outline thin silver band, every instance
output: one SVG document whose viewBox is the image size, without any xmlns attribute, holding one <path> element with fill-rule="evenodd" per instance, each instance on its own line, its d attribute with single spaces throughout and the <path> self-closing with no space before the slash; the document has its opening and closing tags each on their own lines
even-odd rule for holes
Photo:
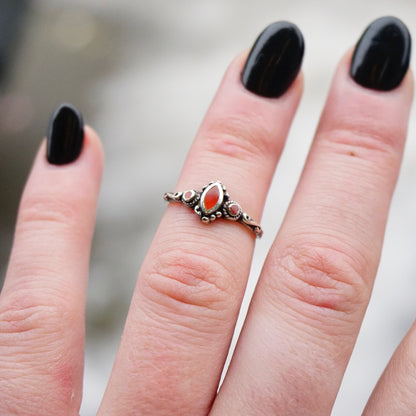
<svg viewBox="0 0 416 416">
<path fill-rule="evenodd" d="M 188 190 L 184 192 L 178 192 L 174 193 L 168 192 L 164 194 L 164 199 L 169 202 L 179 202 L 192 209 L 200 218 L 202 222 L 207 224 L 212 222 L 219 218 L 223 218 L 235 222 L 241 223 L 249 229 L 259 238 L 262 236 L 263 232 L 259 224 L 253 221 L 247 213 L 243 212 L 241 206 L 236 202 L 230 199 L 229 195 L 221 182 L 215 181 L 203 187 L 202 191 L 193 190 Z"/>
</svg>

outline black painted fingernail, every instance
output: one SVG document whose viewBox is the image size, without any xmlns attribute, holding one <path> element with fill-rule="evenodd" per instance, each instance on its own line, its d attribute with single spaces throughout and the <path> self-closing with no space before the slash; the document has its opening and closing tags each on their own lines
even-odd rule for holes
<svg viewBox="0 0 416 416">
<path fill-rule="evenodd" d="M 290 86 L 296 77 L 300 69 L 304 51 L 304 42 L 302 34 L 296 25 L 289 22 L 281 21 L 269 25 L 259 36 L 253 46 L 246 62 L 242 75 L 242 81 L 245 87 L 250 91 L 256 94 L 267 97 L 278 97 L 284 93 Z"/>
<path fill-rule="evenodd" d="M 405 24 L 400 20 L 394 17 L 383 17 L 370 24 L 361 37 L 357 44 L 353 55 L 350 72 L 351 76 L 358 84 L 371 89 L 388 91 L 393 89 L 399 85 L 403 79 L 408 69 L 411 51 L 411 36 Z"/>
<path fill-rule="evenodd" d="M 82 116 L 74 107 L 68 104 L 62 104 L 54 111 L 49 123 L 47 135 L 47 159 L 51 164 L 60 165 L 70 163 L 77 159 L 81 152 L 83 143 L 84 131 L 84 126 Z"/>
</svg>

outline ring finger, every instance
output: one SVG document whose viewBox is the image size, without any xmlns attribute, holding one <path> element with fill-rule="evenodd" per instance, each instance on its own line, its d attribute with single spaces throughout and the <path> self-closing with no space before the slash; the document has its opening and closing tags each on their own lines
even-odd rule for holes
<svg viewBox="0 0 416 416">
<path fill-rule="evenodd" d="M 99 414 L 207 415 L 215 394 L 234 328 L 250 267 L 254 244 L 254 234 L 240 225 L 221 219 L 210 225 L 201 224 L 194 212 L 179 204 L 170 204 L 141 269 L 118 354 Z M 303 39 L 298 29 L 290 23 L 280 22 L 267 27 L 255 44 L 243 70 L 244 56 L 237 58 L 229 68 L 188 156 L 177 186 L 176 191 L 199 190 L 213 180 L 221 180 L 234 200 L 240 203 L 244 211 L 259 221 L 270 182 L 301 95 L 302 81 L 297 77 L 303 54 Z"/>
<path fill-rule="evenodd" d="M 368 303 L 379 260 L 389 206 L 399 170 L 405 140 L 412 95 L 412 77 L 407 73 L 410 51 L 410 36 L 405 26 L 397 19 L 388 17 L 377 20 L 367 29 L 357 46 L 353 57 L 349 54 L 342 61 L 335 76 L 305 168 L 285 220 L 268 256 L 227 376 L 214 405 L 211 415 L 273 414 L 296 415 L 329 415 L 336 396 Z"/>
</svg>

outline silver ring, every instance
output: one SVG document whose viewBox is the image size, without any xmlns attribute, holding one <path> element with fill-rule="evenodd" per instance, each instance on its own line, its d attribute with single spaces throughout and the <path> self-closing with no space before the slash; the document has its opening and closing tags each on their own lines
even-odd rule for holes
<svg viewBox="0 0 416 416">
<path fill-rule="evenodd" d="M 237 202 L 231 200 L 223 184 L 218 181 L 214 181 L 203 187 L 202 191 L 198 191 L 193 189 L 182 192 L 172 193 L 168 192 L 164 194 L 164 199 L 169 202 L 179 202 L 192 209 L 200 218 L 203 223 L 207 224 L 212 222 L 219 218 L 223 218 L 232 221 L 241 223 L 252 231 L 259 238 L 262 236 L 263 232 L 259 224 L 253 221 L 249 215 L 245 213 Z"/>
</svg>

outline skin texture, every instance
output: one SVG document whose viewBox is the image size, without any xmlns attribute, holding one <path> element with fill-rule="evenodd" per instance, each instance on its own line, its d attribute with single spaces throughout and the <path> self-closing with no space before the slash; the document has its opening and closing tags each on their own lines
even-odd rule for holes
<svg viewBox="0 0 416 416">
<path fill-rule="evenodd" d="M 414 392 L 416 388 L 416 325 L 414 324 L 395 352 L 372 394 L 362 416 L 369 416 L 395 414 L 405 416 L 410 416 L 416 414 L 416 401 Z"/>
<path fill-rule="evenodd" d="M 284 222 L 267 259 L 230 368 L 219 394 L 215 395 L 248 276 L 255 237 L 242 226 L 223 221 L 205 227 L 188 208 L 170 203 L 141 269 L 115 364 L 98 415 L 107 415 L 329 415 L 363 318 L 377 269 L 388 210 L 401 161 L 413 91 L 412 77 L 409 72 L 398 88 L 389 92 L 379 92 L 359 86 L 348 76 L 351 56 L 348 52 L 338 67 L 305 168 Z M 58 167 L 46 164 L 44 143 L 40 149 L 22 199 L 11 260 L 0 301 L 0 415 L 78 415 L 82 386 L 85 293 L 89 254 L 102 166 L 102 152 L 96 135 L 87 128 L 83 152 L 74 163 Z M 241 85 L 240 77 L 247 54 L 241 55 L 231 64 L 186 160 L 175 191 L 201 187 L 216 177 L 221 179 L 234 199 L 256 220 L 260 220 L 266 194 L 303 89 L 301 74 L 281 97 L 271 99 L 252 94 Z M 388 370 L 368 406 L 368 414 L 404 414 L 378 406 L 413 373 L 402 369 L 414 342 L 411 334 L 397 353 L 397 360 L 403 364 Z"/>
</svg>

